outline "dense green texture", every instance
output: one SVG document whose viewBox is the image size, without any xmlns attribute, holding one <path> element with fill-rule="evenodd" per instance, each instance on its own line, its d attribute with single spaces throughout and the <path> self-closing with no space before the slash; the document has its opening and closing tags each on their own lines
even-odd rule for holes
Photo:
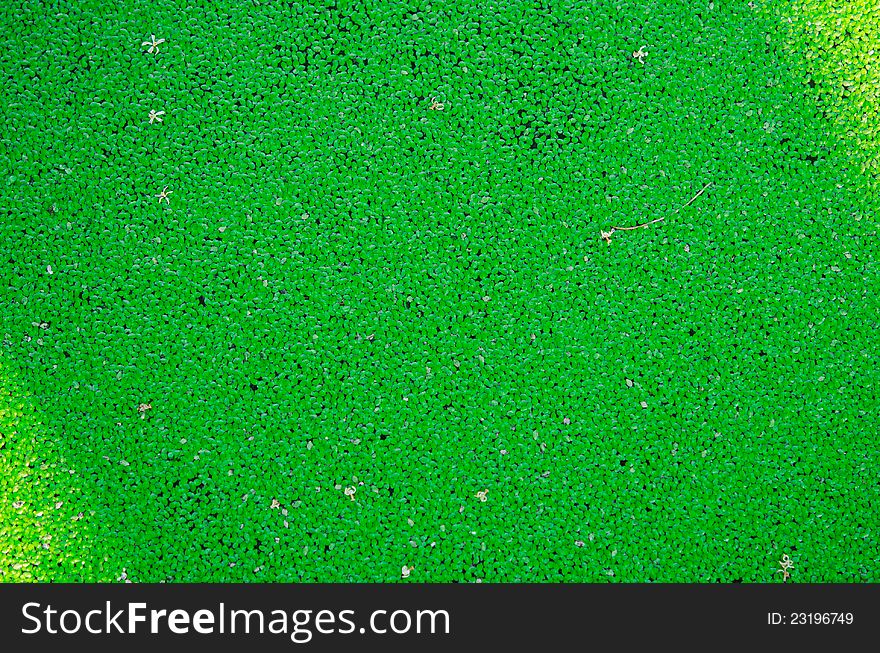
<svg viewBox="0 0 880 653">
<path fill-rule="evenodd" d="M 788 29 L 792 60 L 803 73 L 825 119 L 833 123 L 835 129 L 846 134 L 854 149 L 851 153 L 875 178 L 880 172 L 880 70 L 880 4 L 875 0 L 794 0 L 786 3 L 774 3 Z"/>
<path fill-rule="evenodd" d="M 878 468 L 876 197 L 845 130 L 823 118 L 800 53 L 806 31 L 788 29 L 788 3 L 607 1 L 544 5 L 435 3 L 418 10 L 341 2 L 319 10 L 284 3 L 194 2 L 176 9 L 148 2 L 4 3 L 0 64 L 4 90 L 0 147 L 0 337 L 0 580 L 264 581 L 393 581 L 412 565 L 409 581 L 780 581 L 779 559 L 791 555 L 793 581 L 879 581 L 880 535 Z M 666 221 L 601 240 L 599 231 L 661 218 Z M 156 55 L 140 44 L 152 34 L 165 39 Z M 162 123 L 148 124 L 149 110 L 165 111 Z M 701 198 L 675 212 L 709 182 Z M 167 185 L 170 204 L 155 197 Z M 644 45 L 644 65 L 631 55 Z"/>
</svg>

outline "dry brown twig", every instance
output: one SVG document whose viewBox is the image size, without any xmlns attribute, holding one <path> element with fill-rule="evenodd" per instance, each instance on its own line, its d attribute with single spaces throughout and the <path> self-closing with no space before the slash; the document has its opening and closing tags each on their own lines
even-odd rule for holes
<svg viewBox="0 0 880 653">
<path fill-rule="evenodd" d="M 663 217 L 638 225 L 626 227 L 613 226 L 610 231 L 600 230 L 600 236 L 610 245 L 612 235 L 617 231 L 625 231 L 645 228 L 652 224 L 658 223 L 663 221 L 667 218 Z M 687 202 L 673 212 L 669 217 L 676 214 L 691 204 L 705 192 L 713 182 L 709 182 L 693 197 Z"/>
</svg>

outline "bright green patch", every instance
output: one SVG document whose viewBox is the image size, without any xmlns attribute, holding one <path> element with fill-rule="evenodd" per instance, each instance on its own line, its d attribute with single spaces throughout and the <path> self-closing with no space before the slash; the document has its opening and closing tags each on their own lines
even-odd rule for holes
<svg viewBox="0 0 880 653">
<path fill-rule="evenodd" d="M 787 49 L 796 69 L 805 76 L 823 116 L 841 132 L 854 147 L 856 156 L 870 174 L 877 176 L 880 172 L 880 5 L 874 0 L 851 0 L 847 2 L 836 2 L 832 0 L 797 0 L 787 5 L 781 2 L 780 17 L 788 28 Z"/>
<path fill-rule="evenodd" d="M 3 371 L 0 523 L 3 580 L 122 579 L 141 581 L 395 581 L 460 581 L 784 581 L 877 581 L 880 556 L 878 462 L 876 197 L 834 121 L 853 124 L 848 108 L 827 120 L 805 81 L 802 61 L 790 53 L 792 4 L 626 2 L 438 5 L 416 10 L 388 3 L 309 6 L 207 1 L 178 10 L 147 2 L 3 5 L 0 68 L 4 82 L 0 191 L 0 367 Z M 853 80 L 867 108 L 870 76 L 847 69 L 840 82 Z M 876 131 L 865 131 L 861 151 L 871 154 Z M 815 67 L 831 85 L 837 69 Z"/>
</svg>

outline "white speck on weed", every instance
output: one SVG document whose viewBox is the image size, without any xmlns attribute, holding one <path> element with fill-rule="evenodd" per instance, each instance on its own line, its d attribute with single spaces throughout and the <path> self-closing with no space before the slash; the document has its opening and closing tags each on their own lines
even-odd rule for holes
<svg viewBox="0 0 880 653">
<path fill-rule="evenodd" d="M 166 39 L 156 39 L 155 35 L 151 35 L 150 40 L 142 42 L 142 47 L 149 46 L 147 53 L 151 54 L 159 54 L 159 48 L 158 46 L 166 41 Z"/>
<path fill-rule="evenodd" d="M 640 46 L 640 48 L 632 53 L 632 57 L 637 60 L 642 64 L 646 63 L 644 60 L 648 54 L 645 48 L 647 46 Z"/>
</svg>

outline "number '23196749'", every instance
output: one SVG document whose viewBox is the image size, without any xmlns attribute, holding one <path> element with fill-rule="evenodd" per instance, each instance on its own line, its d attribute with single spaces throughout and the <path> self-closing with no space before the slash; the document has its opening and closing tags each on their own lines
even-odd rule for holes
<svg viewBox="0 0 880 653">
<path fill-rule="evenodd" d="M 855 619 L 853 613 L 834 612 L 795 612 L 786 614 L 775 612 L 769 612 L 767 615 L 767 623 L 770 625 L 830 625 L 834 624 L 851 625 Z"/>
</svg>

